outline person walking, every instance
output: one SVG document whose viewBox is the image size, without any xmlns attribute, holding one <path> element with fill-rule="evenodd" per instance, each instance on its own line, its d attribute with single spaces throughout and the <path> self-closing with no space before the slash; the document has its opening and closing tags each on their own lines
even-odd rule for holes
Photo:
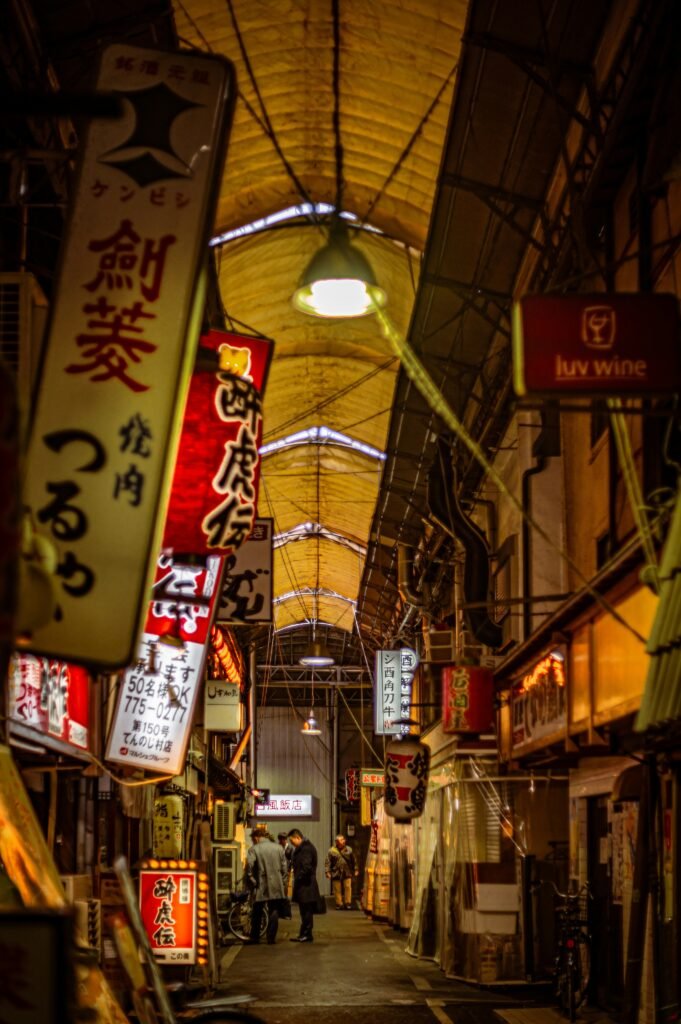
<svg viewBox="0 0 681 1024">
<path fill-rule="evenodd" d="M 326 877 L 331 879 L 335 900 L 336 910 L 352 910 L 352 890 L 353 878 L 358 876 L 358 871 L 354 854 L 343 835 L 337 835 L 334 844 L 329 850 L 325 862 L 325 871 Z"/>
<path fill-rule="evenodd" d="M 288 838 L 293 848 L 291 863 L 293 874 L 293 887 L 292 900 L 298 903 L 301 919 L 299 936 L 289 940 L 297 942 L 313 942 L 314 912 L 321 897 L 316 876 L 318 858 L 315 846 L 297 829 L 291 829 L 288 834 Z"/>
<path fill-rule="evenodd" d="M 273 840 L 265 828 L 256 827 L 252 832 L 253 845 L 247 853 L 247 874 L 254 889 L 254 899 L 251 926 L 251 934 L 247 944 L 259 944 L 263 912 L 263 907 L 267 904 L 269 915 L 266 936 L 268 945 L 276 943 L 281 903 L 286 897 L 288 867 L 283 848 Z"/>
</svg>

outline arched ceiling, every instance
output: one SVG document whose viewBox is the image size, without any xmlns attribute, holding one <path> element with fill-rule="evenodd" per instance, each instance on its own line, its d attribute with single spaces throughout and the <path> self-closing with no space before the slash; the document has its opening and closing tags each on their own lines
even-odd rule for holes
<svg viewBox="0 0 681 1024">
<path fill-rule="evenodd" d="M 337 102 L 343 162 L 341 208 L 356 216 L 351 240 L 365 253 L 388 296 L 390 318 L 402 332 L 409 326 L 450 109 L 468 0 L 341 0 L 339 4 L 338 88 L 335 92 L 333 0 L 173 0 L 176 28 L 182 44 L 223 54 L 235 63 L 239 91 L 217 211 L 216 234 L 230 232 L 301 202 L 335 204 L 338 197 L 334 109 Z M 310 258 L 326 240 L 327 220 L 301 216 L 268 229 L 245 234 L 216 246 L 221 296 L 228 315 L 273 339 L 276 347 L 264 402 L 266 444 L 307 428 L 327 426 L 384 452 L 399 367 L 373 318 L 328 321 L 307 317 L 294 309 L 290 298 Z M 275 549 L 275 624 L 279 629 L 307 621 L 329 623 L 336 629 L 353 631 L 355 608 L 384 462 L 364 453 L 325 441 L 275 451 L 263 458 L 259 514 L 274 517 L 276 535 L 309 522 L 352 541 L 355 550 L 315 531 Z M 374 231 L 358 230 L 365 220 Z"/>
</svg>

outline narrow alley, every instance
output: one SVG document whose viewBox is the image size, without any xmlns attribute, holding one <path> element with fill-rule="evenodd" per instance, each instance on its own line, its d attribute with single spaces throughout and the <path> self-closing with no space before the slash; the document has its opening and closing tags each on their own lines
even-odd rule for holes
<svg viewBox="0 0 681 1024">
<path fill-rule="evenodd" d="M 548 1024 L 557 1019 L 553 1011 L 539 1007 L 545 987 L 532 992 L 522 985 L 522 992 L 484 988 L 447 978 L 437 965 L 427 960 L 413 958 L 405 952 L 405 935 L 387 925 L 370 920 L 360 911 L 339 914 L 331 905 L 326 915 L 315 918 L 314 943 L 301 945 L 288 941 L 299 933 L 297 909 L 292 920 L 281 922 L 276 945 L 246 946 L 236 942 L 222 955 L 220 995 L 250 995 L 256 997 L 249 1010 L 268 1024 L 293 1024 L 301 1019 L 316 1024 L 343 1024 L 386 1024 L 396 1022 L 422 1024 L 505 1024 Z M 496 1012 L 513 1011 L 505 1018 Z"/>
</svg>

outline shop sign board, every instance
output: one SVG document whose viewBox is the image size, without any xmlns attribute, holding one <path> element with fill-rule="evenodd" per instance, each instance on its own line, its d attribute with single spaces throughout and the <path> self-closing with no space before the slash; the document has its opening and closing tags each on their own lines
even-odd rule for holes
<svg viewBox="0 0 681 1024">
<path fill-rule="evenodd" d="M 161 555 L 136 662 L 124 672 L 106 753 L 107 760 L 176 775 L 182 773 L 205 662 L 208 639 L 222 564 L 220 557 L 208 557 L 206 567 L 176 564 L 170 555 Z M 175 642 L 164 642 L 163 637 Z"/>
<path fill-rule="evenodd" d="M 187 389 L 197 347 L 205 284 L 205 254 L 220 177 L 234 88 L 231 64 L 220 58 L 192 53 L 163 53 L 115 43 L 104 50 L 95 90 L 118 95 L 122 103 L 122 117 L 91 119 L 86 135 L 47 339 L 26 464 L 24 500 L 35 526 L 57 548 L 57 611 L 51 621 L 36 627 L 21 647 L 46 656 L 114 669 L 131 662 L 153 572 L 152 558 L 158 548 Z"/>
<path fill-rule="evenodd" d="M 360 768 L 352 767 L 345 770 L 345 797 L 347 802 L 353 803 L 359 801 L 360 791 Z"/>
<path fill-rule="evenodd" d="M 374 723 L 375 734 L 396 735 L 405 735 L 410 733 L 410 726 L 403 723 L 411 717 L 411 693 L 413 677 L 419 664 L 419 659 L 416 652 L 408 648 L 403 648 L 399 650 L 377 651 L 375 658 Z"/>
<path fill-rule="evenodd" d="M 89 675 L 83 667 L 54 660 L 16 652 L 10 659 L 9 676 L 9 715 L 10 719 L 48 736 L 80 749 L 87 750 L 89 739 Z"/>
<path fill-rule="evenodd" d="M 598 294 L 544 295 L 526 296 L 514 305 L 512 335 L 514 388 L 518 396 L 581 394 L 619 397 L 669 394 L 681 391 L 681 347 L 679 343 L 678 298 L 670 294 L 603 293 Z"/>
<path fill-rule="evenodd" d="M 273 520 L 269 518 L 257 518 L 249 537 L 241 547 L 227 556 L 225 563 L 225 573 L 217 616 L 217 622 L 238 624 L 259 623 L 268 623 L 272 621 L 272 602 Z"/>
<path fill-rule="evenodd" d="M 555 735 L 567 727 L 567 694 L 565 668 L 565 653 L 563 649 L 552 649 L 535 664 L 533 668 L 514 684 L 511 690 L 512 744 L 514 751 L 530 743 Z"/>
<path fill-rule="evenodd" d="M 164 531 L 163 548 L 181 554 L 224 554 L 240 547 L 252 531 L 256 514 L 260 469 L 259 451 L 263 433 L 262 401 L 273 344 L 267 339 L 212 330 L 201 336 L 198 367 L 192 375 L 185 410 Z M 216 369 L 201 369 L 201 356 L 213 355 Z"/>
<path fill-rule="evenodd" d="M 242 727 L 242 707 L 240 686 L 221 679 L 207 679 L 204 694 L 204 727 L 207 731 L 230 732 L 239 732 Z"/>
<path fill-rule="evenodd" d="M 384 770 L 368 769 L 361 769 L 360 782 L 361 786 L 378 787 L 383 787 L 385 784 L 385 774 Z"/>
<path fill-rule="evenodd" d="M 477 666 L 460 664 L 442 666 L 442 706 L 443 732 L 448 734 L 485 733 L 494 728 L 494 689 L 493 674 L 490 669 Z"/>
<path fill-rule="evenodd" d="M 141 869 L 139 877 L 139 899 L 141 918 L 149 939 L 151 950 L 156 960 L 163 963 L 185 965 L 196 963 L 197 931 L 197 872 L 193 870 L 161 870 Z"/>
<path fill-rule="evenodd" d="M 158 858 L 166 857 L 177 858 L 182 856 L 184 824 L 184 805 L 181 795 L 165 794 L 155 799 L 154 804 L 153 829 L 153 848 L 154 856 Z"/>
<path fill-rule="evenodd" d="M 318 799 L 310 794 L 270 794 L 269 802 L 255 805 L 255 815 L 259 817 L 271 817 L 296 819 L 307 818 L 314 819 L 318 814 Z"/>
</svg>

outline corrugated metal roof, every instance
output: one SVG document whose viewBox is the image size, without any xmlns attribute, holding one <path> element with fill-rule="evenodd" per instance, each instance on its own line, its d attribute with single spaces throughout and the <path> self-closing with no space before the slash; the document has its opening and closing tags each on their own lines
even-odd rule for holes
<svg viewBox="0 0 681 1024">
<path fill-rule="evenodd" d="M 354 229 L 351 240 L 365 253 L 388 296 L 390 317 L 403 333 L 408 328 L 417 287 L 420 253 L 425 246 L 468 0 L 343 0 L 340 6 L 340 80 L 338 94 L 343 155 L 343 208 L 369 221 L 378 234 Z M 239 92 L 215 226 L 216 235 L 304 201 L 336 202 L 332 4 L 324 0 L 175 0 L 174 9 L 179 38 L 187 44 L 225 54 L 236 66 Z M 264 403 L 266 443 L 307 427 L 326 425 L 381 450 L 385 449 L 398 367 L 372 316 L 348 322 L 311 319 L 293 309 L 290 298 L 310 258 L 324 242 L 326 226 L 305 219 L 242 237 L 220 247 L 218 258 L 221 292 L 228 314 L 274 339 L 275 353 Z M 382 463 L 359 453 L 327 444 L 302 446 L 268 455 L 263 462 L 260 514 L 273 516 L 278 534 L 309 520 L 367 545 L 381 481 Z M 276 626 L 317 618 L 351 631 L 363 566 L 360 555 L 313 535 L 276 549 L 274 571 L 275 599 L 293 590 L 322 589 L 323 596 L 306 595 L 275 604 Z"/>
</svg>

